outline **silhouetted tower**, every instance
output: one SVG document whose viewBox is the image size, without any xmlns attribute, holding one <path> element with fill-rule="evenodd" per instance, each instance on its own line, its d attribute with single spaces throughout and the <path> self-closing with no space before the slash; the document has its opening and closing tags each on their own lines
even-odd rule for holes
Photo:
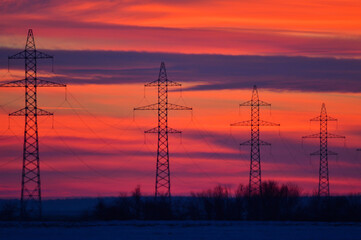
<svg viewBox="0 0 361 240">
<path fill-rule="evenodd" d="M 40 174 L 39 157 L 38 126 L 37 117 L 40 116 L 53 115 L 53 113 L 37 108 L 37 87 L 66 87 L 66 85 L 38 79 L 37 76 L 37 60 L 50 58 L 54 57 L 36 50 L 32 29 L 29 29 L 26 43 L 25 50 L 7 58 L 10 59 L 25 59 L 25 79 L 0 84 L 0 87 L 25 87 L 25 106 L 24 108 L 9 114 L 9 116 L 25 116 L 25 129 L 24 134 L 23 157 L 22 177 L 21 196 L 21 217 L 24 218 L 29 217 L 34 218 L 40 218 L 42 213 L 41 202 L 41 193 Z"/>
<path fill-rule="evenodd" d="M 160 196 L 165 196 L 170 198 L 171 195 L 170 186 L 169 152 L 168 137 L 168 133 L 181 133 L 181 131 L 176 130 L 172 128 L 168 127 L 168 110 L 192 110 L 192 108 L 169 103 L 168 102 L 168 86 L 181 86 L 181 84 L 170 80 L 168 80 L 165 66 L 164 62 L 161 62 L 160 70 L 158 79 L 145 85 L 145 87 L 158 87 L 158 103 L 153 104 L 141 107 L 134 108 L 134 110 L 158 110 L 158 126 L 149 130 L 145 131 L 145 133 L 158 133 L 157 161 L 156 166 L 155 197 Z"/>
<path fill-rule="evenodd" d="M 252 92 L 252 99 L 244 103 L 240 104 L 240 106 L 251 106 L 251 120 L 238 122 L 230 125 L 233 126 L 251 126 L 251 140 L 242 143 L 239 145 L 247 145 L 251 146 L 250 157 L 250 165 L 249 188 L 249 196 L 258 195 L 262 195 L 261 174 L 261 166 L 260 145 L 271 145 L 270 143 L 260 140 L 260 126 L 280 126 L 280 124 L 260 120 L 260 106 L 271 106 L 271 104 L 265 102 L 260 100 L 259 99 L 257 88 L 255 85 Z"/>
<path fill-rule="evenodd" d="M 320 133 L 310 135 L 302 137 L 304 138 L 319 138 L 320 142 L 320 149 L 317 151 L 310 154 L 311 155 L 320 155 L 319 177 L 318 196 L 321 197 L 330 197 L 329 182 L 328 159 L 328 155 L 337 155 L 337 153 L 328 150 L 328 138 L 345 138 L 345 136 L 336 135 L 336 134 L 329 133 L 327 128 L 329 121 L 336 121 L 338 120 L 327 115 L 325 104 L 323 102 L 321 109 L 321 114 L 316 117 L 311 119 L 310 121 L 320 121 Z"/>
</svg>

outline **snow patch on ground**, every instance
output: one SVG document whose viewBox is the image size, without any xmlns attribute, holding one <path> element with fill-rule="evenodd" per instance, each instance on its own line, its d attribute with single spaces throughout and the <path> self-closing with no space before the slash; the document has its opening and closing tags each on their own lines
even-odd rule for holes
<svg viewBox="0 0 361 240">
<path fill-rule="evenodd" d="M 82 239 L 91 240 L 99 239 L 104 240 L 125 239 L 129 240 L 138 239 L 147 239 L 151 240 L 160 238 L 178 240 L 192 239 L 203 240 L 224 239 L 230 240 L 237 239 L 249 239 L 256 240 L 260 239 L 271 240 L 290 239 L 294 240 L 313 239 L 318 240 L 323 239 L 332 240 L 336 239 L 349 240 L 359 240 L 361 235 L 361 223 L 329 223 L 307 222 L 263 222 L 241 221 L 111 221 L 101 222 L 92 222 L 0 222 L 0 240 L 16 240 L 20 239 L 37 240 L 61 240 Z"/>
</svg>

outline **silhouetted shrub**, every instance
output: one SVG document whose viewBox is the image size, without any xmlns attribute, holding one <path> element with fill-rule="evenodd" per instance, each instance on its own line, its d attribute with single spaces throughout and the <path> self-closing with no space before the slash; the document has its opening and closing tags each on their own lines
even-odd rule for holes
<svg viewBox="0 0 361 240">
<path fill-rule="evenodd" d="M 133 206 L 135 217 L 135 219 L 140 219 L 142 218 L 142 214 L 141 214 L 143 210 L 142 208 L 143 206 L 141 197 L 142 197 L 140 186 L 139 184 L 134 190 L 132 193 L 132 200 Z"/>
<path fill-rule="evenodd" d="M 143 206 L 144 212 L 144 219 L 149 220 L 169 220 L 173 219 L 173 217 L 170 199 L 168 197 L 162 196 L 158 196 L 157 199 L 150 197 L 144 200 L 144 208 Z"/>
<path fill-rule="evenodd" d="M 96 203 L 94 214 L 97 219 L 104 220 L 126 220 L 133 219 L 134 217 L 131 213 L 132 201 L 126 195 L 122 194 L 115 200 L 115 201 L 109 204 L 105 204 L 104 200 L 103 199 L 99 199 L 97 205 Z"/>
<path fill-rule="evenodd" d="M 297 211 L 299 200 L 300 192 L 299 188 L 295 185 L 288 184 L 284 184 L 280 186 L 277 182 L 273 181 L 267 181 L 262 183 L 261 210 L 261 218 L 268 220 L 291 220 L 294 215 Z"/>
<path fill-rule="evenodd" d="M 2 205 L 0 211 L 0 220 L 13 220 L 17 219 L 18 211 L 18 209 L 17 202 L 9 200 L 10 201 L 5 201 Z"/>
</svg>

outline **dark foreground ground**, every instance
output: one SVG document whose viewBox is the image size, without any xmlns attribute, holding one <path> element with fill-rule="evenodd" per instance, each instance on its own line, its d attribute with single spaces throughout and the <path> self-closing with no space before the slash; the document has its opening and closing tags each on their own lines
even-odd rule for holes
<svg viewBox="0 0 361 240">
<path fill-rule="evenodd" d="M 361 223 L 329 223 L 307 222 L 263 222 L 241 221 L 115 221 L 67 222 L 28 222 L 24 223 L 16 222 L 5 222 L 0 222 L 0 240 L 6 240 L 25 239 L 30 240 L 34 239 L 39 240 L 65 240 L 80 239 L 93 240 L 97 239 L 106 240 L 125 239 L 129 240 L 136 239 L 173 239 L 178 240 L 193 239 L 202 240 L 225 239 L 229 240 L 236 239 L 250 239 L 254 240 L 263 239 L 269 240 L 292 239 L 315 239 L 320 240 L 325 239 L 329 240 L 338 239 L 342 240 L 361 239 Z"/>
</svg>

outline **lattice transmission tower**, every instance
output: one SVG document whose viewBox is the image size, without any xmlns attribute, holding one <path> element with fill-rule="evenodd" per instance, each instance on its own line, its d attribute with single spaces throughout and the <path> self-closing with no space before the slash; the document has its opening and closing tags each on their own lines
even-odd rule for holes
<svg viewBox="0 0 361 240">
<path fill-rule="evenodd" d="M 153 104 L 141 107 L 134 108 L 134 110 L 158 110 L 158 126 L 144 132 L 147 133 L 154 133 L 158 134 L 157 158 L 156 169 L 155 193 L 155 197 L 162 196 L 168 197 L 170 200 L 171 194 L 170 176 L 169 157 L 169 153 L 168 134 L 177 133 L 181 133 L 181 131 L 168 127 L 168 110 L 192 110 L 192 108 L 184 106 L 168 103 L 168 86 L 181 86 L 181 84 L 167 79 L 166 68 L 164 62 L 161 62 L 160 70 L 158 79 L 145 85 L 145 87 L 158 87 L 158 103 Z"/>
<path fill-rule="evenodd" d="M 20 209 L 22 218 L 30 217 L 33 218 L 41 218 L 42 211 L 39 157 L 38 126 L 37 116 L 42 116 L 53 115 L 53 113 L 37 108 L 37 87 L 66 87 L 66 85 L 39 79 L 37 77 L 37 59 L 53 59 L 53 57 L 45 53 L 36 50 L 33 31 L 29 28 L 25 47 L 25 50 L 8 57 L 8 60 L 17 59 L 25 59 L 25 79 L 0 84 L 0 87 L 25 87 L 25 107 L 19 110 L 9 114 L 9 116 L 25 116 L 25 124 L 23 150 L 22 182 L 21 187 L 21 204 Z"/>
<path fill-rule="evenodd" d="M 328 121 L 336 121 L 338 120 L 327 115 L 325 104 L 323 102 L 320 115 L 314 118 L 310 119 L 310 121 L 320 121 L 320 133 L 318 133 L 306 136 L 303 136 L 303 138 L 318 138 L 320 141 L 320 149 L 317 151 L 310 154 L 311 156 L 318 155 L 320 156 L 319 176 L 318 195 L 320 197 L 330 197 L 329 182 L 328 157 L 330 155 L 338 155 L 335 152 L 328 150 L 328 138 L 345 138 L 345 136 L 338 135 L 334 134 L 328 132 Z"/>
<path fill-rule="evenodd" d="M 251 120 L 238 122 L 230 125 L 233 126 L 251 126 L 251 139 L 247 141 L 240 144 L 241 145 L 247 145 L 251 147 L 250 154 L 250 164 L 249 187 L 249 196 L 260 195 L 262 194 L 261 175 L 261 164 L 260 145 L 271 145 L 270 143 L 260 140 L 260 126 L 280 126 L 280 124 L 260 120 L 260 106 L 271 106 L 271 104 L 265 102 L 260 100 L 259 99 L 258 91 L 256 85 L 254 85 L 251 100 L 241 104 L 239 106 L 251 106 Z"/>
</svg>

